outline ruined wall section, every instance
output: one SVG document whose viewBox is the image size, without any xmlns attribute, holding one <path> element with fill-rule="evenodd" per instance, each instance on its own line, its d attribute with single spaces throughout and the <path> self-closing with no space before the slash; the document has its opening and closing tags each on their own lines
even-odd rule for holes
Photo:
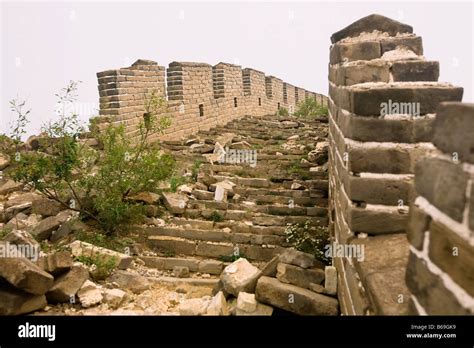
<svg viewBox="0 0 474 348">
<path fill-rule="evenodd" d="M 145 102 L 154 90 L 157 95 L 167 99 L 167 104 L 164 112 L 171 117 L 172 124 L 163 135 L 154 134 L 151 140 L 178 140 L 184 137 L 247 115 L 260 116 L 277 113 L 278 106 L 287 108 L 291 105 L 295 108 L 296 98 L 291 91 L 294 87 L 290 85 L 290 94 L 285 103 L 284 94 L 284 82 L 280 79 L 249 68 L 243 69 L 239 66 L 222 62 L 213 66 L 204 63 L 186 62 L 171 62 L 167 70 L 153 61 L 139 60 L 130 67 L 105 71 L 97 74 L 99 84 L 100 104 L 100 114 L 90 122 L 102 129 L 109 124 L 125 125 L 126 133 L 132 137 L 137 136 L 139 123 L 143 120 Z"/>
<path fill-rule="evenodd" d="M 125 132 L 132 137 L 138 133 L 138 125 L 143 116 L 145 102 L 148 95 L 154 90 L 160 96 L 164 97 L 166 92 L 165 81 L 165 68 L 152 61 L 139 60 L 130 67 L 105 71 L 97 74 L 98 79 L 99 101 L 100 106 L 99 117 L 94 120 L 99 127 L 109 123 L 116 124 L 123 124 L 125 128 Z"/>
<path fill-rule="evenodd" d="M 410 244 L 410 252 L 406 275 L 406 282 L 411 294 L 411 314 L 446 315 L 474 315 L 474 156 L 472 150 L 474 146 L 474 104 L 452 103 L 442 103 L 438 110 L 434 124 L 434 133 L 433 142 L 439 151 L 433 156 L 422 159 L 416 164 L 415 177 L 416 198 L 410 209 L 410 216 L 407 233 Z"/>
<path fill-rule="evenodd" d="M 413 180 L 416 162 L 436 150 L 431 143 L 434 114 L 439 103 L 446 101 L 461 101 L 463 89 L 448 84 L 436 82 L 439 74 L 438 63 L 426 60 L 422 55 L 423 51 L 421 38 L 412 33 L 411 27 L 382 16 L 372 15 L 362 19 L 333 35 L 330 51 L 329 80 L 329 144 L 330 230 L 335 242 L 340 245 L 363 248 L 364 260 L 351 257 L 338 257 L 334 259 L 338 271 L 339 293 L 342 313 L 351 315 L 380 314 L 394 315 L 407 313 L 410 294 L 405 285 L 404 276 L 408 255 L 408 244 L 406 238 L 409 205 L 413 198 Z"/>
</svg>

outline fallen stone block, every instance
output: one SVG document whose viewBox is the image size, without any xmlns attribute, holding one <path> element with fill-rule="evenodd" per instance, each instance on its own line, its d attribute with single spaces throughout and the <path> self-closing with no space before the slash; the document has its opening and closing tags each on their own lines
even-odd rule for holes
<svg viewBox="0 0 474 348">
<path fill-rule="evenodd" d="M 286 249 L 280 256 L 280 262 L 297 266 L 304 268 L 311 268 L 316 265 L 316 261 L 313 255 L 306 253 L 293 249 Z"/>
<path fill-rule="evenodd" d="M 67 221 L 72 215 L 72 211 L 67 210 L 62 212 L 55 216 L 50 216 L 43 220 L 31 230 L 31 234 L 38 240 L 42 240 L 49 239 L 53 231 L 58 229 L 60 225 Z"/>
<path fill-rule="evenodd" d="M 258 281 L 255 294 L 257 300 L 270 305 L 276 307 L 301 315 L 338 315 L 338 301 L 334 298 L 322 295 L 309 290 L 297 287 L 293 285 L 282 283 L 275 278 L 265 277 L 261 277 Z"/>
<path fill-rule="evenodd" d="M 253 293 L 258 279 L 260 275 L 260 270 L 249 262 L 244 258 L 240 258 L 224 269 L 221 275 L 220 279 L 222 280 L 224 288 L 227 292 L 237 297 L 240 291 L 246 292 Z"/>
<path fill-rule="evenodd" d="M 79 290 L 77 294 L 82 307 L 87 308 L 91 307 L 98 304 L 102 302 L 103 297 L 100 288 L 94 283 L 89 280 L 86 280 Z"/>
<path fill-rule="evenodd" d="M 325 273 L 322 269 L 304 269 L 300 267 L 283 263 L 279 263 L 277 267 L 277 272 L 276 278 L 280 281 L 286 283 L 292 284 L 299 287 L 305 288 L 309 288 L 311 283 L 320 284 L 324 281 Z"/>
<path fill-rule="evenodd" d="M 237 299 L 237 303 L 235 313 L 238 316 L 271 316 L 273 312 L 273 308 L 255 300 L 255 294 L 251 294 L 240 292 Z"/>
<path fill-rule="evenodd" d="M 45 295 L 37 295 L 31 294 L 12 288 L 0 288 L 0 315 L 18 315 L 30 313 L 43 308 L 47 305 L 47 303 Z"/>
<path fill-rule="evenodd" d="M 219 316 L 225 316 L 230 315 L 230 314 L 226 299 L 222 291 L 220 291 L 215 295 L 214 295 L 212 299 L 211 299 L 206 311 L 207 316 L 208 315 Z"/>
<path fill-rule="evenodd" d="M 72 255 L 76 257 L 80 256 L 84 256 L 93 258 L 96 257 L 100 257 L 103 261 L 107 261 L 114 260 L 115 267 L 122 269 L 127 269 L 133 259 L 131 256 L 112 250 L 101 247 L 99 247 L 89 243 L 80 241 L 75 241 L 69 245 L 71 249 Z"/>
<path fill-rule="evenodd" d="M 163 192 L 162 195 L 164 204 L 168 211 L 172 213 L 173 214 L 181 214 L 185 211 L 187 204 L 189 200 L 187 196 L 183 194 L 171 192 Z"/>
<path fill-rule="evenodd" d="M 110 307 L 115 308 L 119 307 L 126 297 L 126 292 L 123 291 L 119 289 L 104 289 L 102 294 L 104 302 L 108 304 Z"/>
<path fill-rule="evenodd" d="M 0 277 L 5 279 L 9 283 L 16 288 L 35 295 L 44 295 L 53 284 L 54 278 L 49 274 L 40 269 L 40 268 L 31 261 L 26 258 L 20 257 L 0 257 Z"/>
<path fill-rule="evenodd" d="M 46 296 L 49 302 L 55 303 L 62 302 L 71 302 L 75 301 L 75 296 L 78 291 L 84 283 L 89 277 L 89 273 L 87 269 L 82 266 L 77 265 L 73 265 L 69 271 L 59 276 L 55 281 L 53 285 L 47 293 Z"/>
<path fill-rule="evenodd" d="M 56 201 L 46 198 L 37 198 L 39 199 L 35 199 L 32 203 L 32 213 L 38 214 L 44 216 L 44 217 L 55 216 L 61 212 L 62 211 L 66 209 L 67 208 L 60 203 Z"/>
<path fill-rule="evenodd" d="M 178 308 L 180 315 L 187 316 L 198 316 L 206 314 L 209 305 L 211 301 L 210 296 L 206 296 L 201 298 L 188 299 L 181 303 Z"/>
<path fill-rule="evenodd" d="M 55 276 L 62 274 L 69 270 L 73 265 L 73 260 L 71 254 L 67 251 L 59 251 L 45 256 L 38 259 L 37 265 L 46 272 L 47 272 Z"/>
<path fill-rule="evenodd" d="M 134 293 L 140 293 L 144 291 L 149 289 L 150 283 L 147 278 L 144 277 L 139 274 L 126 271 L 122 270 L 116 270 L 107 278 L 107 282 L 112 283 L 117 283 L 120 288 L 124 289 L 129 290 Z"/>
</svg>

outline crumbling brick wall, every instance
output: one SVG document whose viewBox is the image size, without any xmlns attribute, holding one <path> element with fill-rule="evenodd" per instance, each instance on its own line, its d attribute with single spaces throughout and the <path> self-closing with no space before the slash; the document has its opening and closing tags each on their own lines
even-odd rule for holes
<svg viewBox="0 0 474 348">
<path fill-rule="evenodd" d="M 329 74 L 329 144 L 330 228 L 334 241 L 341 245 L 363 246 L 365 258 L 361 260 L 350 257 L 335 257 L 335 264 L 339 272 L 339 295 L 342 314 L 407 314 L 410 295 L 404 280 L 405 267 L 408 257 L 408 245 L 406 238 L 409 205 L 413 198 L 413 178 L 417 161 L 436 150 L 432 144 L 434 114 L 439 103 L 446 101 L 461 101 L 463 92 L 461 88 L 437 81 L 439 73 L 438 63 L 424 60 L 421 38 L 412 33 L 411 27 L 382 16 L 372 15 L 359 20 L 333 35 L 331 39 Z"/>
<path fill-rule="evenodd" d="M 434 131 L 433 143 L 439 151 L 433 156 L 422 159 L 416 164 L 415 177 L 416 197 L 410 209 L 410 216 L 407 233 L 410 244 L 410 252 L 406 275 L 407 285 L 412 294 L 411 301 L 411 314 L 450 315 L 474 314 L 474 158 L 474 104 L 452 103 L 443 103 L 438 109 L 433 127 Z"/>
<path fill-rule="evenodd" d="M 273 114 L 281 107 L 296 106 L 295 87 L 290 85 L 285 102 L 284 95 L 284 82 L 280 79 L 249 68 L 243 69 L 239 66 L 222 62 L 213 66 L 204 63 L 184 62 L 172 62 L 167 69 L 150 60 L 139 60 L 130 67 L 105 71 L 97 74 L 99 84 L 100 104 L 100 114 L 92 122 L 101 128 L 111 124 L 123 124 L 127 134 L 132 137 L 137 135 L 139 124 L 143 118 L 145 101 L 154 89 L 159 97 L 167 98 L 166 110 L 162 111 L 171 117 L 171 127 L 167 129 L 163 135 L 154 134 L 151 140 L 164 139 L 162 140 L 178 139 L 247 115 L 258 116 Z"/>
</svg>

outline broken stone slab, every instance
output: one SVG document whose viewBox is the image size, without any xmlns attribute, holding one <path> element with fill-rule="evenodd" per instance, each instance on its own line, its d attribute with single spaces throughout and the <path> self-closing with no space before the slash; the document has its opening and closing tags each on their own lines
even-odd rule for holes
<svg viewBox="0 0 474 348">
<path fill-rule="evenodd" d="M 282 283 L 278 279 L 267 277 L 261 277 L 258 281 L 255 294 L 258 301 L 301 315 L 329 315 L 333 316 L 338 315 L 338 301 L 334 298 L 319 294 L 309 290 L 297 287 L 293 285 Z"/>
<path fill-rule="evenodd" d="M 107 282 L 112 283 L 117 283 L 120 288 L 128 290 L 136 294 L 140 293 L 149 289 L 150 287 L 150 283 L 147 278 L 144 277 L 137 273 L 133 273 L 128 271 L 120 270 L 116 270 L 107 278 Z"/>
<path fill-rule="evenodd" d="M 219 291 L 210 301 L 206 311 L 206 315 L 221 316 L 226 316 L 230 315 L 230 314 L 226 299 L 222 291 Z"/>
<path fill-rule="evenodd" d="M 198 316 L 206 314 L 208 308 L 211 301 L 211 296 L 206 296 L 201 298 L 188 299 L 181 303 L 178 308 L 179 314 L 185 316 Z"/>
<path fill-rule="evenodd" d="M 103 301 L 108 304 L 111 308 L 115 308 L 119 307 L 122 302 L 123 302 L 127 295 L 125 291 L 118 289 L 103 289 Z"/>
<path fill-rule="evenodd" d="M 22 230 L 13 230 L 7 234 L 3 239 L 3 241 L 16 245 L 28 246 L 33 249 L 40 250 L 40 244 L 35 240 L 31 234 L 26 231 Z"/>
<path fill-rule="evenodd" d="M 216 183 L 216 188 L 214 194 L 214 200 L 218 202 L 227 202 L 227 193 L 225 189 L 221 186 L 217 184 Z"/>
<path fill-rule="evenodd" d="M 280 261 L 280 257 L 278 256 L 279 255 L 275 256 L 269 261 L 265 264 L 261 271 L 261 276 L 264 276 L 275 277 L 277 273 L 277 267 Z"/>
<path fill-rule="evenodd" d="M 26 204 L 29 204 L 29 207 L 31 207 L 33 202 L 37 199 L 42 197 L 38 194 L 33 192 L 14 192 L 10 197 L 5 203 L 4 206 L 5 209 Z"/>
<path fill-rule="evenodd" d="M 89 273 L 87 269 L 81 265 L 73 265 L 69 271 L 63 274 L 56 278 L 53 285 L 47 293 L 46 296 L 49 302 L 55 303 L 66 302 L 75 302 L 75 296 L 78 291 L 84 283 L 89 277 Z"/>
<path fill-rule="evenodd" d="M 16 288 L 35 295 L 43 295 L 50 289 L 53 284 L 54 278 L 49 274 L 45 272 L 32 262 L 26 258 L 20 257 L 0 257 L 0 277 L 5 279 L 9 283 Z"/>
<path fill-rule="evenodd" d="M 71 248 L 72 255 L 76 257 L 83 256 L 94 258 L 95 257 L 99 257 L 105 261 L 109 262 L 114 261 L 114 267 L 121 269 L 127 269 L 132 261 L 133 259 L 131 256 L 112 250 L 101 247 L 99 247 L 89 243 L 76 240 L 68 246 Z"/>
<path fill-rule="evenodd" d="M 37 295 L 31 294 L 12 288 L 0 287 L 0 315 L 18 315 L 30 313 L 43 308 L 47 305 L 47 301 L 45 295 Z"/>
<path fill-rule="evenodd" d="M 60 251 L 53 253 L 49 254 L 38 259 L 37 265 L 46 272 L 51 274 L 57 276 L 69 270 L 73 265 L 73 260 L 71 254 L 67 251 Z"/>
<path fill-rule="evenodd" d="M 60 203 L 51 199 L 45 198 L 39 198 L 32 201 L 32 213 L 38 214 L 43 216 L 44 217 L 54 216 L 58 214 L 62 211 L 66 209 L 67 208 Z"/>
<path fill-rule="evenodd" d="M 202 273 L 206 273 L 220 275 L 222 271 L 223 267 L 223 263 L 222 261 L 212 260 L 201 260 L 198 265 L 198 271 Z"/>
<path fill-rule="evenodd" d="M 28 213 L 30 212 L 31 204 L 30 202 L 26 202 L 13 206 L 12 206 L 4 210 L 3 214 L 4 216 L 4 220 L 9 220 L 21 212 Z"/>
<path fill-rule="evenodd" d="M 36 214 L 30 214 L 28 215 L 21 212 L 17 214 L 5 225 L 5 228 L 9 229 L 24 230 L 30 230 L 40 222 L 42 218 L 40 215 Z"/>
<path fill-rule="evenodd" d="M 10 179 L 7 180 L 7 181 L 1 184 L 0 185 L 0 195 L 5 195 L 10 193 L 13 192 L 22 190 L 24 186 L 24 184 L 16 182 Z"/>
<path fill-rule="evenodd" d="M 253 293 L 258 279 L 261 274 L 260 270 L 249 262 L 244 258 L 240 258 L 225 268 L 222 273 L 220 279 L 222 280 L 225 291 L 237 297 L 240 291 L 246 292 Z"/>
<path fill-rule="evenodd" d="M 98 286 L 94 283 L 89 280 L 86 280 L 79 290 L 77 294 L 82 307 L 87 308 L 94 306 L 102 302 L 103 298 L 102 292 Z"/>
<path fill-rule="evenodd" d="M 305 288 L 309 288 L 310 283 L 321 284 L 325 278 L 325 271 L 316 268 L 314 269 L 304 269 L 300 267 L 283 263 L 279 263 L 277 267 L 277 272 L 276 278 L 280 281 L 284 283 L 288 283 L 300 287 Z"/>
<path fill-rule="evenodd" d="M 36 239 L 40 241 L 42 240 L 49 239 L 53 231 L 58 229 L 60 225 L 66 222 L 70 218 L 74 215 L 74 212 L 70 210 L 66 210 L 61 212 L 57 215 L 48 217 L 40 222 L 38 225 L 34 226 L 30 232 Z"/>
<path fill-rule="evenodd" d="M 306 253 L 293 249 L 287 248 L 280 256 L 280 262 L 287 264 L 298 266 L 302 268 L 311 268 L 316 265 L 316 261 L 313 255 Z"/>
<path fill-rule="evenodd" d="M 235 313 L 238 316 L 271 316 L 273 312 L 273 308 L 257 301 L 255 298 L 255 294 L 251 294 L 242 292 L 238 295 Z"/>
<path fill-rule="evenodd" d="M 50 241 L 52 242 L 56 242 L 68 236 L 68 235 L 73 233 L 87 231 L 88 227 L 85 223 L 77 219 L 72 219 L 68 221 L 67 221 L 60 226 L 57 230 L 53 231 L 50 237 Z"/>
<path fill-rule="evenodd" d="M 189 200 L 187 196 L 183 194 L 171 192 L 163 192 L 162 195 L 164 204 L 168 211 L 172 213 L 173 214 L 183 214 L 185 211 L 187 204 Z"/>
</svg>

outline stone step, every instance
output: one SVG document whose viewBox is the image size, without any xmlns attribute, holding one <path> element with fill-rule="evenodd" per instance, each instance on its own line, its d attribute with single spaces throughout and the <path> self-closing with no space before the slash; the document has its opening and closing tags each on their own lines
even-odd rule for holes
<svg viewBox="0 0 474 348">
<path fill-rule="evenodd" d="M 149 247 L 161 252 L 169 253 L 170 251 L 178 255 L 198 256 L 218 259 L 224 257 L 228 257 L 237 252 L 242 256 L 250 260 L 263 261 L 267 261 L 282 253 L 284 248 L 280 246 L 269 245 L 265 246 L 247 244 L 236 244 L 221 242 L 197 241 L 189 240 L 184 238 L 164 236 L 150 236 L 147 241 Z"/>
<path fill-rule="evenodd" d="M 147 227 L 143 229 L 148 236 L 163 236 L 184 238 L 184 239 L 196 241 L 224 242 L 248 244 L 263 245 L 261 244 L 285 245 L 285 239 L 283 236 L 246 233 L 235 233 L 221 229 L 206 230 L 185 228 L 178 226 L 167 226 L 165 227 Z"/>
<path fill-rule="evenodd" d="M 145 256 L 138 257 L 143 261 L 147 267 L 162 270 L 173 270 L 175 266 L 182 267 L 188 267 L 189 271 L 192 272 L 206 273 L 216 275 L 220 275 L 224 266 L 224 262 L 216 260 L 210 259 L 185 258 L 173 257 Z"/>
</svg>

